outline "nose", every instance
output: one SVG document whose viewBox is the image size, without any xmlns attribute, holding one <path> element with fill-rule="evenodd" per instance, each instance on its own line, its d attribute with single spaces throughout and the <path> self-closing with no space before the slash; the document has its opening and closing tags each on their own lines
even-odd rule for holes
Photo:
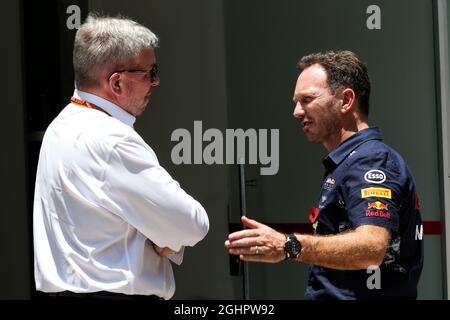
<svg viewBox="0 0 450 320">
<path fill-rule="evenodd" d="M 301 102 L 297 102 L 294 109 L 293 114 L 294 117 L 299 119 L 303 117 L 304 117 L 305 113 L 303 108 L 300 103 Z"/>
<path fill-rule="evenodd" d="M 160 84 L 160 79 L 159 75 L 156 75 L 151 81 L 151 86 L 154 87 Z"/>
</svg>

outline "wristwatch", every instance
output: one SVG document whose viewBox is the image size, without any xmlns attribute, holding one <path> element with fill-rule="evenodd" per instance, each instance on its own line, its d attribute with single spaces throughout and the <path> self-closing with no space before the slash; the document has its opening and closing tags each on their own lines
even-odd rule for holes
<svg viewBox="0 0 450 320">
<path fill-rule="evenodd" d="M 284 246 L 284 250 L 286 254 L 286 259 L 294 259 L 298 257 L 302 249 L 301 244 L 295 235 L 291 234 L 286 234 L 286 241 Z"/>
</svg>

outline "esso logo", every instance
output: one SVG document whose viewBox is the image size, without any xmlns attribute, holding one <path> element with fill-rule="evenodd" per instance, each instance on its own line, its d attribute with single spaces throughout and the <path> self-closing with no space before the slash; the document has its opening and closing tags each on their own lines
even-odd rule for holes
<svg viewBox="0 0 450 320">
<path fill-rule="evenodd" d="M 383 183 L 386 179 L 386 175 L 380 170 L 369 170 L 371 171 L 366 172 L 364 176 L 364 178 L 367 182 L 372 183 L 380 184 Z"/>
</svg>

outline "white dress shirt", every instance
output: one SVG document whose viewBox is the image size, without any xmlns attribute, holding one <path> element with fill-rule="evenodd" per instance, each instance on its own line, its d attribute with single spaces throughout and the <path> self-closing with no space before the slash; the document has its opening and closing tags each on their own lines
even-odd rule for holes
<svg viewBox="0 0 450 320">
<path fill-rule="evenodd" d="M 94 104 L 108 112 L 111 116 L 99 110 L 91 109 L 72 103 L 66 106 L 47 128 L 42 142 L 37 172 L 34 202 L 34 248 L 36 289 L 45 292 L 57 292 L 67 290 L 80 293 L 106 291 L 128 294 L 155 295 L 168 299 L 173 296 L 175 289 L 174 276 L 169 258 L 176 263 L 181 264 L 184 246 L 193 246 L 206 236 L 209 228 L 209 220 L 203 207 L 182 189 L 178 183 L 160 165 L 154 152 L 133 129 L 134 117 L 113 103 L 92 94 L 75 90 L 74 96 Z M 152 242 L 161 247 L 168 247 L 178 252 L 168 257 L 161 257 L 154 251 Z"/>
</svg>

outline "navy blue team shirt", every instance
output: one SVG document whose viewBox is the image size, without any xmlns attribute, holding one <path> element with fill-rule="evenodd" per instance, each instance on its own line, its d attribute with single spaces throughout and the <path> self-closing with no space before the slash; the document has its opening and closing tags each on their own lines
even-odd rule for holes
<svg viewBox="0 0 450 320">
<path fill-rule="evenodd" d="M 403 158 L 395 150 L 382 143 L 380 128 L 372 127 L 360 131 L 345 140 L 323 160 L 326 170 L 319 202 L 318 213 L 312 220 L 315 235 L 332 235 L 352 230 L 361 225 L 374 225 L 384 227 L 391 231 L 391 237 L 385 257 L 378 271 L 378 281 L 375 277 L 376 270 L 357 270 L 345 271 L 310 265 L 308 283 L 304 299 L 415 299 L 417 295 L 417 284 L 422 270 L 423 260 L 422 224 L 418 199 L 413 178 Z"/>
</svg>

